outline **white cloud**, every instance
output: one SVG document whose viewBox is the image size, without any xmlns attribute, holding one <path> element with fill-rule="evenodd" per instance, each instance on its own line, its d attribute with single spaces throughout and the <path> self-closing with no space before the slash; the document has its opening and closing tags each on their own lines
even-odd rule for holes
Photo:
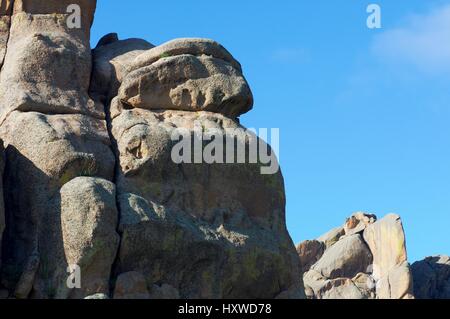
<svg viewBox="0 0 450 319">
<path fill-rule="evenodd" d="M 442 7 L 435 9 L 424 15 L 415 15 L 410 17 L 403 26 L 395 29 L 388 30 L 375 37 L 372 47 L 373 52 L 385 62 L 398 63 L 411 65 L 427 73 L 450 73 L 450 4 Z"/>
</svg>

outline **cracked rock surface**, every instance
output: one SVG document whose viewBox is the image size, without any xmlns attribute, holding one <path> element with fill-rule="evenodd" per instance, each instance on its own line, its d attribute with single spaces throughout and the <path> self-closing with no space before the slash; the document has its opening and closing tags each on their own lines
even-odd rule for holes
<svg viewBox="0 0 450 319">
<path fill-rule="evenodd" d="M 5 145 L 0 162 L 4 184 L 0 186 L 5 198 L 0 197 L 1 288 L 10 297 L 23 298 L 300 298 L 304 296 L 298 256 L 286 228 L 284 182 L 280 172 L 273 175 L 260 175 L 261 163 L 223 164 L 219 163 L 177 164 L 170 159 L 174 144 L 170 134 L 179 129 L 194 138 L 199 126 L 227 136 L 229 129 L 240 129 L 239 116 L 253 108 L 253 97 L 240 65 L 228 51 L 215 41 L 204 39 L 177 39 L 159 46 L 140 39 L 119 40 L 116 34 L 105 35 L 93 51 L 90 47 L 90 31 L 96 4 L 95 0 L 0 0 L 0 137 Z M 82 12 L 81 28 L 68 28 L 66 7 L 78 3 Z M 67 285 L 69 267 L 77 264 L 81 273 L 81 287 L 74 289 Z M 255 135 L 238 136 L 235 147 L 248 147 Z"/>
<path fill-rule="evenodd" d="M 401 220 L 398 215 L 390 214 L 379 220 L 375 215 L 358 212 L 349 217 L 343 226 L 336 228 L 321 236 L 317 240 L 301 242 L 296 248 L 303 266 L 302 270 L 306 294 L 309 299 L 408 299 L 413 298 L 413 281 L 410 266 L 407 260 L 405 236 Z"/>
</svg>

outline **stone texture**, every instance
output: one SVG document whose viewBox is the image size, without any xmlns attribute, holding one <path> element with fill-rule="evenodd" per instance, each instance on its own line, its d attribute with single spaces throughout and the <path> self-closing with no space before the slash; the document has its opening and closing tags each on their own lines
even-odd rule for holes
<svg viewBox="0 0 450 319">
<path fill-rule="evenodd" d="M 108 104 L 111 99 L 116 96 L 119 88 L 125 76 L 129 73 L 129 69 L 135 58 L 146 51 L 154 47 L 151 43 L 140 39 L 128 39 L 120 41 L 114 37 L 107 35 L 99 41 L 99 43 L 93 51 L 93 71 L 90 91 L 90 95 L 96 100 L 104 104 Z"/>
<path fill-rule="evenodd" d="M 327 248 L 328 248 L 335 244 L 345 233 L 345 231 L 343 227 L 337 227 L 324 234 L 318 238 L 316 239 L 319 241 L 324 243 L 326 247 Z"/>
<path fill-rule="evenodd" d="M 349 218 L 347 219 L 345 224 L 344 225 L 344 231 L 346 235 L 351 235 L 363 232 L 365 228 L 371 224 L 373 224 L 377 219 L 375 215 L 371 214 L 367 214 L 362 212 L 359 212 L 354 214 Z"/>
<path fill-rule="evenodd" d="M 334 229 L 317 239 L 325 246 L 325 250 L 318 261 L 305 270 L 303 277 L 306 296 L 311 299 L 377 299 L 409 299 L 414 298 L 413 291 L 413 286 L 410 267 L 406 259 L 406 250 L 405 237 L 401 221 L 399 216 L 391 214 L 378 221 L 375 215 L 359 212 L 347 218 L 343 226 Z"/>
<path fill-rule="evenodd" d="M 364 231 L 364 238 L 368 245 L 374 257 L 373 268 L 373 277 L 377 283 L 377 297 L 382 299 L 395 298 L 393 299 L 404 298 L 408 298 L 413 295 L 412 286 L 412 278 L 407 260 L 405 236 L 401 220 L 399 216 L 394 214 L 390 214 L 382 219 L 368 226 Z"/>
<path fill-rule="evenodd" d="M 89 115 L 96 118 L 103 118 L 104 114 L 101 104 L 95 104 L 88 94 L 91 65 L 91 55 L 88 38 L 81 29 L 68 29 L 63 16 L 41 15 L 28 15 L 24 13 L 16 13 L 12 19 L 7 52 L 0 76 L 0 94 L 2 98 L 0 122 L 3 122 L 10 113 L 15 110 L 24 111 L 34 111 L 49 114 L 71 114 L 76 113 Z"/>
<path fill-rule="evenodd" d="M 165 109 L 171 110 L 202 111 L 218 112 L 230 117 L 234 118 L 250 110 L 253 104 L 253 98 L 249 87 L 233 59 L 223 52 L 220 45 L 212 41 L 195 39 L 182 39 L 171 44 L 163 45 L 150 50 L 135 59 L 136 64 L 131 67 L 131 71 L 124 79 L 120 87 L 118 96 L 121 101 L 130 106 L 152 110 Z M 177 47 L 171 51 L 165 48 L 171 46 Z M 202 50 L 203 46 L 209 50 Z"/>
<path fill-rule="evenodd" d="M 124 110 L 112 120 L 112 134 L 117 142 L 120 172 L 117 178 L 121 216 L 119 228 L 122 234 L 116 273 L 135 270 L 142 273 L 149 284 L 160 282 L 166 283 L 179 290 L 180 298 L 200 298 L 211 297 L 246 298 L 250 297 L 273 298 L 285 290 L 295 291 L 301 296 L 298 256 L 285 228 L 283 180 L 281 174 L 260 175 L 260 164 L 175 164 L 171 159 L 172 140 L 171 133 L 177 128 L 185 128 L 191 135 L 196 120 L 204 128 L 214 128 L 223 133 L 225 128 L 239 128 L 238 123 L 219 114 L 204 112 L 199 113 L 176 111 L 153 112 L 141 109 Z M 245 143 L 246 139 L 241 137 L 240 142 Z"/>
<path fill-rule="evenodd" d="M 317 262 L 322 256 L 324 252 L 325 248 L 325 243 L 315 240 L 307 240 L 297 245 L 296 249 L 299 256 L 300 260 L 301 273 L 303 273 L 311 268 L 311 266 Z"/>
<path fill-rule="evenodd" d="M 8 15 L 1 15 L 0 13 L 0 71 L 3 65 L 4 59 L 4 58 L 6 54 L 8 38 L 9 38 L 9 31 L 11 19 L 12 18 Z"/>
<path fill-rule="evenodd" d="M 34 288 L 38 297 L 54 296 L 60 283 L 53 282 L 50 284 L 47 279 L 56 269 L 55 259 L 63 255 L 63 249 L 60 212 L 61 208 L 59 189 L 76 176 L 98 176 L 112 181 L 114 170 L 114 158 L 111 150 L 105 122 L 82 115 L 48 115 L 32 112 L 13 112 L 1 126 L 0 133 L 7 144 L 6 159 L 9 169 L 5 173 L 6 193 L 5 204 L 8 216 L 11 223 L 4 236 L 7 245 L 3 252 L 6 256 L 7 264 L 3 269 L 2 281 L 9 287 L 14 286 L 20 276 L 24 264 L 31 253 L 37 250 L 41 258 L 41 264 L 37 281 L 46 282 Z M 57 279 L 61 274 L 52 277 Z"/>
<path fill-rule="evenodd" d="M 82 19 L 81 27 L 85 33 L 89 33 L 90 28 L 93 21 L 97 0 L 39 0 L 14 0 L 13 14 L 24 13 L 34 15 L 46 15 L 50 14 L 57 15 L 61 15 L 67 17 L 67 9 L 69 5 L 76 4 L 80 6 L 81 12 L 81 21 Z M 11 2 L 11 0 L 7 0 L 7 2 Z"/>
<path fill-rule="evenodd" d="M 132 271 L 126 273 L 120 274 L 117 278 L 114 291 L 114 299 L 150 299 L 150 295 L 148 291 L 147 284 L 144 276 L 138 272 Z"/>
<path fill-rule="evenodd" d="M 414 296 L 419 299 L 450 299 L 450 256 L 439 255 L 439 256 L 428 257 L 421 261 L 418 261 L 412 264 L 411 269 L 413 277 Z"/>
<path fill-rule="evenodd" d="M 115 259 L 119 242 L 119 236 L 116 232 L 118 220 L 118 212 L 116 206 L 116 189 L 114 184 L 103 179 L 88 177 L 78 177 L 65 184 L 61 189 L 61 214 L 62 236 L 64 246 L 65 262 L 69 265 L 79 265 L 81 273 L 81 288 L 69 291 L 64 284 L 60 286 L 58 298 L 67 297 L 80 298 L 97 293 L 108 293 L 111 267 Z"/>
<path fill-rule="evenodd" d="M 372 256 L 369 250 L 363 241 L 360 235 L 356 234 L 342 239 L 325 251 L 323 255 L 315 265 L 311 268 L 321 273 L 324 277 L 335 279 L 333 278 L 347 277 L 351 278 L 360 272 L 366 272 L 368 268 L 372 263 Z"/>
<path fill-rule="evenodd" d="M 351 280 L 346 278 L 339 278 L 332 280 L 328 281 L 318 292 L 319 299 L 364 299 L 364 295 L 361 292 Z"/>
<path fill-rule="evenodd" d="M 379 279 L 387 275 L 390 270 L 394 267 L 401 264 L 407 260 L 405 237 L 400 217 L 394 214 L 390 214 L 382 219 L 366 228 L 364 232 L 364 238 L 373 254 L 374 258 L 374 277 Z"/>
</svg>

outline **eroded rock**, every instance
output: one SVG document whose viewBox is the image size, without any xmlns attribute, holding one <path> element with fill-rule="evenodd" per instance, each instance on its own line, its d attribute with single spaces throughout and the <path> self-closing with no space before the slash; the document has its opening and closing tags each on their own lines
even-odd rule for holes
<svg viewBox="0 0 450 319">
<path fill-rule="evenodd" d="M 424 260 L 413 263 L 411 267 L 414 284 L 414 294 L 417 299 L 450 299 L 450 256 L 439 255 L 441 256 L 426 257 Z"/>
<path fill-rule="evenodd" d="M 148 51 L 137 57 L 130 69 L 130 73 L 125 77 L 120 87 L 118 96 L 121 101 L 129 106 L 152 110 L 162 109 L 167 110 L 204 111 L 216 112 L 234 118 L 250 110 L 253 104 L 252 94 L 247 83 L 234 59 L 218 44 L 210 40 L 192 39 L 180 39 L 168 44 L 164 44 Z"/>
</svg>

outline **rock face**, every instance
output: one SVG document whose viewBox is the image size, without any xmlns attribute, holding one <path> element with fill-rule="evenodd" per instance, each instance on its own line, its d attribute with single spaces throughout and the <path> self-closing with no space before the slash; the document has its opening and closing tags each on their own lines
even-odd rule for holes
<svg viewBox="0 0 450 319">
<path fill-rule="evenodd" d="M 414 294 L 416 298 L 423 299 L 450 299 L 450 257 L 441 255 L 441 256 L 428 257 L 424 260 L 413 263 L 411 267 L 414 283 Z"/>
<path fill-rule="evenodd" d="M 240 125 L 239 117 L 253 108 L 253 96 L 240 64 L 223 46 L 213 40 L 192 38 L 178 39 L 156 46 L 142 39 L 121 39 L 114 33 L 104 36 L 92 51 L 90 45 L 90 31 L 96 7 L 96 0 L 0 0 L 0 140 L 0 181 L 0 298 L 154 299 L 225 298 L 302 298 L 306 297 L 323 299 L 412 298 L 412 277 L 406 254 L 405 237 L 400 217 L 391 214 L 378 221 L 374 215 L 356 212 L 343 225 L 314 240 L 299 244 L 296 250 L 286 229 L 284 181 L 273 151 L 264 141 Z M 449 298 L 449 257 L 430 257 L 412 266 L 416 293 L 419 298 Z"/>
<path fill-rule="evenodd" d="M 359 212 L 354 214 L 346 220 L 344 226 L 334 229 L 313 242 L 321 243 L 326 249 L 322 252 L 316 248 L 309 251 L 317 252 L 316 258 L 319 259 L 307 269 L 303 268 L 304 273 L 303 277 L 306 293 L 309 298 L 326 299 L 365 299 L 369 298 L 390 299 L 397 299 L 412 298 L 413 294 L 412 287 L 412 279 L 409 265 L 406 256 L 405 236 L 399 216 L 391 214 L 378 221 L 375 215 L 367 214 Z M 298 249 L 299 255 L 302 265 L 314 259 L 311 253 L 304 254 L 305 249 Z M 302 243 L 297 247 L 311 247 L 311 241 Z"/>
<path fill-rule="evenodd" d="M 138 69 L 112 81 L 121 82 L 117 97 L 113 98 L 110 112 L 112 137 L 117 148 L 119 171 L 116 178 L 121 216 L 119 226 L 122 238 L 115 270 L 116 273 L 135 271 L 143 274 L 150 285 L 157 283 L 174 287 L 182 298 L 272 298 L 287 290 L 299 297 L 303 294 L 294 276 L 299 276 L 297 255 L 285 228 L 283 179 L 280 173 L 268 177 L 260 174 L 261 164 L 189 163 L 176 163 L 170 158 L 177 143 L 171 138 L 180 132 L 194 139 L 200 134 L 214 133 L 225 141 L 230 131 L 243 130 L 234 118 L 249 107 L 250 92 L 245 93 L 241 102 L 231 105 L 226 100 L 230 90 L 247 86 L 233 58 L 219 45 L 209 40 L 183 39 L 151 49 L 127 64 Z M 190 80 L 208 76 L 200 70 L 206 70 L 210 62 L 223 79 L 218 87 L 213 79 L 192 84 L 192 96 L 211 89 L 211 99 L 221 96 L 220 100 L 210 100 L 207 91 L 205 108 L 192 105 L 190 101 L 181 99 L 178 106 L 165 101 L 172 92 L 178 92 L 177 83 L 184 87 Z M 240 146 L 249 150 L 249 142 L 255 136 L 245 135 L 238 137 L 233 149 L 236 153 Z M 231 62 L 201 55 L 197 57 L 190 54 L 214 54 Z M 132 66 L 142 60 L 152 64 L 147 68 Z M 160 58 L 161 52 L 181 55 Z M 165 79 L 157 79 L 156 74 L 160 74 Z M 155 55 L 160 59 L 153 62 Z M 158 82 L 150 85 L 149 80 Z M 202 109 L 220 112 L 207 112 Z"/>
<path fill-rule="evenodd" d="M 5 143 L 4 159 L 0 157 L 0 170 L 7 163 L 0 187 L 6 198 L 0 196 L 1 290 L 5 296 L 20 298 L 253 298 L 302 298 L 304 294 L 297 252 L 286 229 L 284 183 L 279 169 L 273 174 L 261 174 L 265 162 L 251 158 L 253 144 L 270 152 L 270 147 L 240 125 L 238 117 L 253 107 L 253 96 L 238 61 L 217 42 L 206 39 L 177 39 L 156 47 L 147 41 L 138 39 L 119 40 L 115 33 L 103 37 L 93 51 L 90 47 L 90 30 L 96 5 L 95 0 L 0 0 L 0 137 Z M 198 149 L 193 151 L 193 161 L 177 161 L 186 158 L 185 151 L 174 153 L 179 143 L 174 136 L 191 138 L 200 141 L 200 153 L 209 152 L 211 160 L 197 162 Z M 227 151 L 233 151 L 231 163 L 220 154 L 219 149 L 206 142 L 220 139 Z M 82 13 L 79 27 L 72 24 L 78 6 Z M 249 153 L 240 158 L 241 149 Z M 278 165 L 272 153 L 269 158 Z"/>
</svg>

